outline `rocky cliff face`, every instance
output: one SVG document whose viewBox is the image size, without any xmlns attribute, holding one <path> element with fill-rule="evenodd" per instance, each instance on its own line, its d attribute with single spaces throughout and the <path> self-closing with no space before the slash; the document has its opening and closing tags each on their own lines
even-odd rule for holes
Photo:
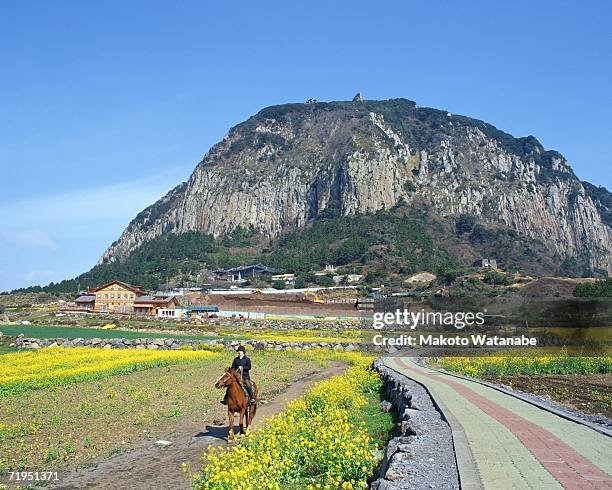
<svg viewBox="0 0 612 490">
<path fill-rule="evenodd" d="M 267 108 L 232 129 L 222 141 L 214 146 L 198 165 L 190 178 L 137 216 L 118 239 L 104 254 L 100 262 L 122 260 L 144 242 L 166 233 L 180 233 L 194 230 L 220 236 L 238 227 L 254 229 L 269 237 L 276 237 L 285 230 L 303 226 L 331 205 L 343 215 L 373 212 L 396 205 L 400 200 L 427 202 L 442 216 L 453 219 L 462 214 L 472 214 L 482 222 L 510 228 L 529 237 L 540 239 L 561 256 L 581 256 L 594 268 L 612 272 L 611 193 L 578 180 L 560 153 L 545 150 L 534 137 L 514 138 L 481 121 L 427 108 L 419 108 L 411 101 L 400 99 L 386 101 L 364 101 L 284 105 Z"/>
</svg>

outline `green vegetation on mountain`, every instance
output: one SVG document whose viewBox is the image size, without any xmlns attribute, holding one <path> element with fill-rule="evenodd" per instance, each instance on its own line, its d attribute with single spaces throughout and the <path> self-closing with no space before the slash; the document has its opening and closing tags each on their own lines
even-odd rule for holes
<svg viewBox="0 0 612 490">
<path fill-rule="evenodd" d="M 197 232 L 164 235 L 144 243 L 125 260 L 102 263 L 76 278 L 43 287 L 29 288 L 25 291 L 45 291 L 55 293 L 72 293 L 81 288 L 98 285 L 117 279 L 156 290 L 170 284 L 203 284 L 209 280 L 202 272 L 256 262 L 262 262 L 283 272 L 297 273 L 296 287 L 304 287 L 311 284 L 330 286 L 334 283 L 330 276 L 316 276 L 311 272 L 322 269 L 327 264 L 333 264 L 344 272 L 364 274 L 366 285 L 402 284 L 403 279 L 416 272 L 429 271 L 439 276 L 441 284 L 450 284 L 465 272 L 475 258 L 484 257 L 496 258 L 503 268 L 537 273 L 542 264 L 552 264 L 556 260 L 541 243 L 510 230 L 481 225 L 474 216 L 460 216 L 453 226 L 439 218 L 427 206 L 412 206 L 403 203 L 391 209 L 371 214 L 340 216 L 338 210 L 332 205 L 304 228 L 288 232 L 273 241 L 267 241 L 253 231 L 239 228 L 227 236 L 219 239 Z M 493 284 L 506 283 L 503 277 L 491 272 L 485 280 Z"/>
<path fill-rule="evenodd" d="M 581 283 L 577 285 L 574 291 L 574 296 L 579 297 L 612 297 L 612 278 L 607 278 L 607 279 L 594 282 L 590 283 Z"/>
</svg>

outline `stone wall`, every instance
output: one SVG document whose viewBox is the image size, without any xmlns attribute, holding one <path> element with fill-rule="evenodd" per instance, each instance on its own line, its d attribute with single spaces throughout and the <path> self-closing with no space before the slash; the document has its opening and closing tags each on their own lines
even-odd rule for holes
<svg viewBox="0 0 612 490">
<path fill-rule="evenodd" d="M 182 333 L 191 332 L 196 332 L 204 329 L 208 326 L 247 326 L 252 329 L 291 330 L 301 330 L 305 329 L 320 330 L 352 330 L 372 327 L 371 312 L 364 312 L 364 318 L 356 317 L 350 320 L 330 321 L 311 319 L 253 319 L 234 317 L 194 318 L 189 320 L 173 318 L 159 318 L 154 316 L 129 314 L 111 314 L 76 312 L 64 312 L 52 319 L 55 325 L 96 326 L 83 322 L 84 317 L 100 320 L 99 326 L 108 323 L 114 323 L 118 325 L 127 324 L 132 321 L 142 321 L 150 324 L 148 328 L 164 328 L 164 324 L 185 325 L 180 329 Z M 48 319 L 32 320 L 32 324 L 48 325 Z"/>
<path fill-rule="evenodd" d="M 387 398 L 397 412 L 400 426 L 400 434 L 389 442 L 387 446 L 378 479 L 371 484 L 371 490 L 421 488 L 460 489 L 451 430 L 441 414 L 434 405 L 427 391 L 419 384 L 387 367 L 379 359 L 374 362 L 375 369 L 381 374 Z"/>
<path fill-rule="evenodd" d="M 353 343 L 313 342 L 293 342 L 250 340 L 198 340 L 167 338 L 109 339 L 94 338 L 90 339 L 77 338 L 66 339 L 41 339 L 17 337 L 14 343 L 15 348 L 36 349 L 48 347 L 92 347 L 112 349 L 138 349 L 161 350 L 176 350 L 182 348 L 216 347 L 230 349 L 235 349 L 241 344 L 256 350 L 303 350 L 323 348 L 345 351 L 362 350 L 369 350 L 373 347 L 369 344 Z"/>
</svg>

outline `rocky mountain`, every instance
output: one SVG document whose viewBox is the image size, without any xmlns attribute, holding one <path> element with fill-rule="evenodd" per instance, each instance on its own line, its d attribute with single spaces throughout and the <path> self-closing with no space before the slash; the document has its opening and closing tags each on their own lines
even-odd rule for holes
<svg viewBox="0 0 612 490">
<path fill-rule="evenodd" d="M 143 244 L 167 235 L 198 232 L 222 238 L 235 230 L 253 230 L 266 239 L 274 239 L 292 230 L 300 230 L 331 209 L 339 216 L 353 216 L 391 209 L 400 204 L 428 209 L 442 221 L 453 224 L 461 220 L 510 231 L 519 239 L 527 239 L 541 244 L 559 261 L 576 259 L 596 270 L 612 272 L 612 199 L 608 190 L 579 181 L 563 156 L 555 151 L 546 151 L 534 137 L 516 138 L 482 121 L 430 108 L 420 108 L 414 102 L 404 99 L 371 101 L 358 99 L 350 102 L 291 104 L 268 107 L 230 130 L 223 140 L 210 149 L 186 183 L 182 183 L 157 202 L 140 213 L 102 256 L 100 264 L 123 262 Z"/>
</svg>

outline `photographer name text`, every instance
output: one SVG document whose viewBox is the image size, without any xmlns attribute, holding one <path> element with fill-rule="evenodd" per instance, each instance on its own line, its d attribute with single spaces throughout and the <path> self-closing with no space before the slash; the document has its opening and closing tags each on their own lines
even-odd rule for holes
<svg viewBox="0 0 612 490">
<path fill-rule="evenodd" d="M 476 334 L 460 336 L 458 335 L 450 336 L 425 334 L 413 335 L 385 336 L 381 334 L 377 334 L 373 338 L 374 345 L 381 346 L 408 347 L 416 346 L 427 347 L 457 347 L 455 346 L 467 347 L 524 346 L 537 346 L 537 338 L 523 335 L 512 337 L 491 336 L 484 334 Z"/>
</svg>

